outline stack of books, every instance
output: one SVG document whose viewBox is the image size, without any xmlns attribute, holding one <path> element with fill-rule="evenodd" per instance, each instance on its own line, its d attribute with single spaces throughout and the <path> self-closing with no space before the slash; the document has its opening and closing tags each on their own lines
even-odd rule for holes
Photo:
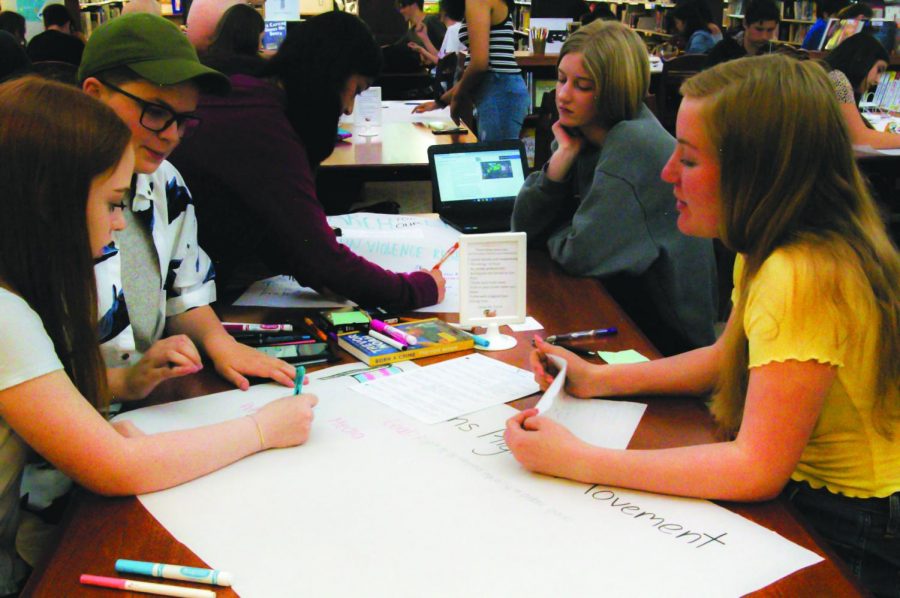
<svg viewBox="0 0 900 598">
<path fill-rule="evenodd" d="M 394 328 L 416 339 L 415 344 L 404 344 L 401 340 L 390 337 L 384 340 L 365 332 L 350 332 L 338 335 L 338 345 L 356 358 L 370 366 L 374 366 L 465 350 L 473 348 L 474 342 L 472 336 L 451 326 L 437 318 L 395 324 Z M 384 338 L 384 333 L 374 333 Z"/>
</svg>

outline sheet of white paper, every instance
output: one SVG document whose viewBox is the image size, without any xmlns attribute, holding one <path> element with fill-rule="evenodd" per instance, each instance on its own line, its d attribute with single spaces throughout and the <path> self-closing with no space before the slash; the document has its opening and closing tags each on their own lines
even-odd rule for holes
<svg viewBox="0 0 900 598">
<path fill-rule="evenodd" d="M 384 101 L 381 103 L 382 109 L 382 123 L 386 124 L 406 122 L 419 123 L 438 122 L 445 123 L 452 122 L 449 107 L 424 113 L 413 113 L 413 109 L 422 101 Z M 350 115 L 343 115 L 340 120 L 344 123 L 355 123 L 356 116 L 357 104 L 354 105 L 354 112 Z"/>
<path fill-rule="evenodd" d="M 354 303 L 337 296 L 325 296 L 308 287 L 302 287 L 293 277 L 281 275 L 255 282 L 234 302 L 234 306 L 261 306 L 283 308 L 317 308 L 340 307 L 354 305 Z"/>
<path fill-rule="evenodd" d="M 515 332 L 522 332 L 535 330 L 539 330 L 544 328 L 542 324 L 541 324 L 531 316 L 527 316 L 525 322 L 518 324 L 510 324 L 508 325 L 511 330 Z"/>
<path fill-rule="evenodd" d="M 294 598 L 299 592 L 307 596 L 426 597 L 490 596 L 519 598 L 582 595 L 695 597 L 744 595 L 821 560 L 817 555 L 713 503 L 576 483 L 528 473 L 512 458 L 503 442 L 504 423 L 516 410 L 499 406 L 430 427 L 349 390 L 359 382 L 350 375 L 333 376 L 349 369 L 369 369 L 356 363 L 311 373 L 307 390 L 320 396 L 311 438 L 304 446 L 261 453 L 177 488 L 138 497 L 161 524 L 209 565 L 235 574 L 234 590 L 243 598 Z M 147 433 L 178 429 L 245 415 L 262 403 L 286 394 L 283 387 L 263 385 L 130 412 L 124 415 Z M 390 367 L 404 370 L 415 365 L 403 362 Z"/>
<path fill-rule="evenodd" d="M 615 401 L 599 399 L 578 399 L 570 396 L 564 388 L 567 371 L 567 362 L 558 356 L 548 355 L 558 369 L 557 375 L 536 406 L 541 415 L 552 419 L 563 425 L 579 438 L 593 445 L 606 448 L 625 449 L 634 433 L 646 408 L 645 404 L 624 401 Z"/>
<path fill-rule="evenodd" d="M 409 272 L 432 268 L 444 254 L 459 238 L 460 233 L 439 219 L 401 215 L 393 215 L 366 213 L 353 213 L 328 217 L 329 226 L 341 229 L 342 235 L 338 240 L 359 255 L 384 268 L 396 272 Z M 439 312 L 454 313 L 459 311 L 459 257 L 455 254 L 442 265 L 441 270 L 446 282 L 444 301 L 436 305 L 418 309 L 417 311 L 433 313 Z"/>
<path fill-rule="evenodd" d="M 356 391 L 428 424 L 434 424 L 527 396 L 540 390 L 530 372 L 479 354 L 472 354 L 431 365 L 399 375 L 377 380 L 355 387 Z"/>
<path fill-rule="evenodd" d="M 265 9 L 266 19 L 270 21 L 300 21 L 300 0 L 267 0 L 265 3 Z"/>
<path fill-rule="evenodd" d="M 597 351 L 596 354 L 608 364 L 633 363 L 637 363 L 649 361 L 647 357 L 635 350 L 629 349 L 630 350 L 616 351 Z"/>
</svg>

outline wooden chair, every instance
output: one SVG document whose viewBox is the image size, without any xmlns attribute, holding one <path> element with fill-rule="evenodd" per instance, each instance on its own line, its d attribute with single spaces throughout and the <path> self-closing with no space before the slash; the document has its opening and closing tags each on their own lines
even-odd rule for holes
<svg viewBox="0 0 900 598">
<path fill-rule="evenodd" d="M 684 54 L 664 61 L 662 74 L 660 78 L 658 92 L 656 96 L 658 114 L 662 125 L 669 131 L 674 134 L 677 112 L 681 101 L 680 86 L 688 78 L 703 69 L 707 59 L 706 54 Z"/>
</svg>

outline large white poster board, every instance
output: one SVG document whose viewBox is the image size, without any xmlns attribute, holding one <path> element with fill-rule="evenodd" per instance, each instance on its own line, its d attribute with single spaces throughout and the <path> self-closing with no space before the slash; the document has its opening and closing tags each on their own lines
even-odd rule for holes
<svg viewBox="0 0 900 598">
<path fill-rule="evenodd" d="M 502 438 L 505 421 L 515 410 L 502 406 L 429 427 L 348 389 L 354 378 L 334 375 L 334 368 L 314 373 L 307 389 L 320 395 L 312 437 L 305 446 L 262 453 L 178 488 L 139 497 L 148 510 L 176 537 L 210 565 L 234 573 L 234 589 L 244 598 L 349 596 L 384 597 L 461 596 L 736 596 L 749 593 L 822 558 L 762 527 L 707 501 L 675 498 L 559 480 L 525 472 L 509 453 Z M 285 393 L 285 388 L 266 385 L 126 413 L 146 433 L 186 427 L 244 414 Z M 357 363 L 343 368 L 367 369 Z"/>
</svg>

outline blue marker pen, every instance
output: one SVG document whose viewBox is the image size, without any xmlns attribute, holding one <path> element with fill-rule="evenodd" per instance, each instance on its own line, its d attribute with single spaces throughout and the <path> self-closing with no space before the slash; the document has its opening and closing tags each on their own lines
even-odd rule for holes
<svg viewBox="0 0 900 598">
<path fill-rule="evenodd" d="M 125 559 L 118 559 L 115 564 L 115 570 L 119 573 L 133 574 L 177 580 L 204 583 L 212 585 L 227 586 L 232 586 L 232 575 L 227 572 L 202 568 L 129 560 Z"/>
<path fill-rule="evenodd" d="M 476 346 L 485 347 L 489 347 L 490 343 L 486 338 L 477 335 L 470 334 Z"/>
</svg>

